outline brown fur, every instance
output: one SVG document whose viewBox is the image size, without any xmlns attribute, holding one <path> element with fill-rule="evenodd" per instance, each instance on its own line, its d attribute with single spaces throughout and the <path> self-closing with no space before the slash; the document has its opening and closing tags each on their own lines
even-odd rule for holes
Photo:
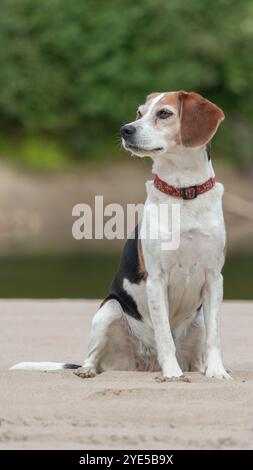
<svg viewBox="0 0 253 470">
<path fill-rule="evenodd" d="M 163 96 L 159 102 L 159 103 L 173 106 L 174 107 L 177 109 L 179 106 L 179 92 L 166 92 L 164 96 Z"/>
<path fill-rule="evenodd" d="M 179 92 L 166 92 L 164 96 L 159 100 L 159 104 L 161 104 L 170 105 L 179 110 Z M 181 142 L 181 137 L 180 133 L 176 133 L 178 134 L 174 136 L 174 138 L 177 144 L 180 144 Z M 148 96 L 153 98 L 158 95 L 158 93 L 154 93 Z"/>
<path fill-rule="evenodd" d="M 181 142 L 186 147 L 196 147 L 204 145 L 210 141 L 216 131 L 219 124 L 224 118 L 224 114 L 222 110 L 212 103 L 198 94 L 193 92 L 188 93 L 183 91 L 178 93 L 180 109 L 181 129 Z"/>
</svg>

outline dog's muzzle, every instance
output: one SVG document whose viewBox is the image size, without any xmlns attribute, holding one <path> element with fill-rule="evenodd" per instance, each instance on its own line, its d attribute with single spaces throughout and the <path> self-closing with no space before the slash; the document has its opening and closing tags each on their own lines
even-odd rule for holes
<svg viewBox="0 0 253 470">
<path fill-rule="evenodd" d="M 125 141 L 131 141 L 133 137 L 136 132 L 136 127 L 132 125 L 125 125 L 120 128 L 120 131 L 122 137 L 123 137 Z"/>
</svg>

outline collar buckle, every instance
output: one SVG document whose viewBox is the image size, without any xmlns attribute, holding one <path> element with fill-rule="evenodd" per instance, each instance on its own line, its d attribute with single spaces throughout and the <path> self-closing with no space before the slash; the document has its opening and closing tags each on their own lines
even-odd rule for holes
<svg viewBox="0 0 253 470">
<path fill-rule="evenodd" d="M 193 185 L 195 186 L 192 186 L 181 188 L 181 194 L 183 199 L 186 200 L 191 200 L 197 198 L 198 194 L 197 187 L 197 185 Z"/>
</svg>

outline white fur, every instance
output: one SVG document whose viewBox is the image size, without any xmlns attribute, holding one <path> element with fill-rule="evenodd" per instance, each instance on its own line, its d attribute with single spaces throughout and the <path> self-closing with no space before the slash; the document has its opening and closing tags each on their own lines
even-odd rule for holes
<svg viewBox="0 0 253 470">
<path fill-rule="evenodd" d="M 10 370 L 18 370 L 47 371 L 51 371 L 64 369 L 64 363 L 50 362 L 20 362 L 11 367 Z"/>
</svg>

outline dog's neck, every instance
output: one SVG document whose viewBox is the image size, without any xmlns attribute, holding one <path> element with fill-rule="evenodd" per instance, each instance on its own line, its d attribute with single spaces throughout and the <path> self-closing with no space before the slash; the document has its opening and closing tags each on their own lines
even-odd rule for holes
<svg viewBox="0 0 253 470">
<path fill-rule="evenodd" d="M 173 151 L 163 156 L 154 158 L 152 172 L 158 175 L 160 179 L 164 181 L 168 184 L 177 187 L 184 187 L 202 184 L 210 178 L 215 176 L 211 161 L 208 158 L 206 147 L 195 149 L 186 149 L 188 148 L 177 149 L 174 153 Z"/>
</svg>

